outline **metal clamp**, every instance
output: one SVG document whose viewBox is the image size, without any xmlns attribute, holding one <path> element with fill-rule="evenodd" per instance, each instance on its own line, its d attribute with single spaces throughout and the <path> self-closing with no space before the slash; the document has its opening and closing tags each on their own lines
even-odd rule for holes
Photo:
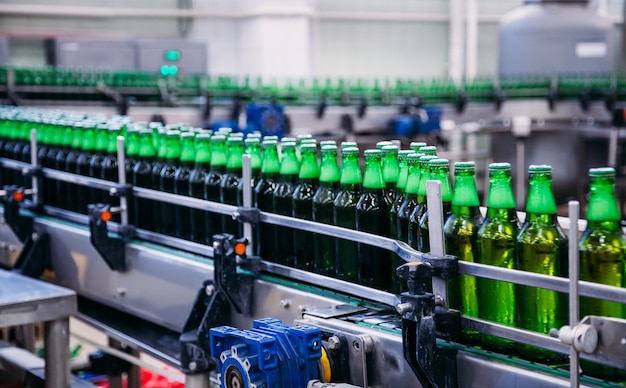
<svg viewBox="0 0 626 388">
<path fill-rule="evenodd" d="M 112 270 L 123 272 L 127 269 L 125 254 L 125 249 L 126 241 L 118 237 L 109 236 L 107 226 L 107 222 L 111 220 L 112 214 L 120 211 L 120 208 L 112 208 L 107 204 L 89 204 L 88 209 L 90 236 L 90 240 L 92 244 L 108 265 Z"/>
</svg>

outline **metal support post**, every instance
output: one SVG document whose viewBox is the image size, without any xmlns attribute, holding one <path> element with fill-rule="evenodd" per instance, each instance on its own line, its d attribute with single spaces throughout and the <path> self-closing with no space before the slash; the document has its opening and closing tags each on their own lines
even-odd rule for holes
<svg viewBox="0 0 626 388">
<path fill-rule="evenodd" d="M 252 206 L 251 163 L 251 159 L 250 155 L 243 155 L 242 160 L 242 168 L 243 190 L 243 206 L 247 208 L 251 208 Z M 253 241 L 252 224 L 248 222 L 243 222 L 243 231 L 244 237 L 248 240 L 248 244 L 246 248 L 246 254 L 250 256 L 253 255 Z"/>
<path fill-rule="evenodd" d="M 31 149 L 31 164 L 36 167 L 38 164 L 37 155 L 38 151 L 37 144 L 37 130 L 32 128 L 30 133 Z M 35 174 L 31 178 L 32 183 L 33 195 L 33 203 L 37 205 L 39 202 L 38 178 Z"/>
<path fill-rule="evenodd" d="M 570 201 L 568 204 L 570 225 L 569 232 L 569 280 L 569 325 L 573 328 L 579 324 L 579 263 L 578 237 L 579 201 Z M 574 345 L 570 346 L 570 386 L 576 388 L 579 386 L 579 354 Z"/>
<path fill-rule="evenodd" d="M 69 332 L 69 318 L 55 320 L 44 323 L 45 337 L 45 375 L 46 379 L 45 384 L 45 388 L 55 388 L 70 387 L 70 367 Z"/>
<path fill-rule="evenodd" d="M 209 380 L 207 375 L 205 374 L 189 374 L 185 375 L 185 387 L 188 388 L 209 388 Z"/>
<path fill-rule="evenodd" d="M 118 180 L 121 185 L 126 185 L 125 158 L 125 150 L 124 146 L 125 140 L 123 136 L 117 136 L 117 149 L 118 171 Z M 128 225 L 128 205 L 126 196 L 120 196 L 121 220 L 121 225 Z"/>
<path fill-rule="evenodd" d="M 441 192 L 441 182 L 429 180 L 427 183 L 427 197 L 428 221 L 429 239 L 431 254 L 441 256 L 445 255 L 445 242 L 443 232 L 443 210 Z M 447 285 L 446 280 L 434 275 L 432 279 L 433 292 L 437 305 L 447 308 Z"/>
<path fill-rule="evenodd" d="M 618 145 L 619 131 L 619 127 L 612 126 L 610 130 L 609 141 L 608 154 L 608 158 L 607 162 L 608 166 L 613 167 L 617 167 L 617 153 Z"/>
</svg>

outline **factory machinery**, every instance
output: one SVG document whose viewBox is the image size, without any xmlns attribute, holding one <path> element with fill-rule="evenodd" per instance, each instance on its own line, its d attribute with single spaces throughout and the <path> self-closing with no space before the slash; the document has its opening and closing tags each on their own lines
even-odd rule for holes
<svg viewBox="0 0 626 388">
<path fill-rule="evenodd" d="M 444 255 L 441 197 L 438 182 L 428 182 L 431 252 L 421 253 L 394 239 L 259 211 L 251 206 L 250 186 L 244 187 L 244 206 L 238 207 L 131 186 L 124 180 L 124 137 L 118 138 L 119 182 L 106 181 L 37 166 L 37 130 L 31 132 L 31 164 L 2 158 L 2 168 L 20 171 L 32 180 L 32 187 L 5 187 L 3 193 L 3 218 L 0 228 L 0 260 L 4 266 L 75 290 L 79 296 L 79 317 L 113 338 L 185 371 L 187 387 L 205 387 L 212 383 L 227 387 L 339 387 L 434 386 L 438 387 L 477 386 L 544 387 L 576 385 L 611 386 L 619 384 L 569 372 L 578 370 L 578 357 L 626 370 L 626 321 L 609 317 L 578 317 L 578 295 L 620 302 L 626 301 L 626 289 L 458 261 L 455 257 Z M 409 291 L 397 295 L 282 265 L 251 255 L 252 229 L 260 222 L 347 239 L 389 250 L 407 262 L 396 270 Z M 465 316 L 447 308 L 446 282 L 462 273 L 570 293 L 570 324 L 548 336 Z M 231 216 L 243 224 L 244 236 L 215 235 L 212 247 L 136 228 L 128 223 L 127 201 L 130 196 L 164 202 Z M 571 355 L 570 365 L 549 366 L 483 350 L 457 341 L 463 328 Z M 109 192 L 121 205 L 91 204 L 87 216 L 43 204 L 42 177 Z M 560 220 L 570 233 L 570 278 L 577 279 L 578 259 L 576 240 L 585 221 L 579 221 L 577 203 L 570 204 L 571 218 Z M 250 160 L 244 155 L 243 182 L 250 182 Z M 120 222 L 110 221 L 119 214 Z"/>
</svg>

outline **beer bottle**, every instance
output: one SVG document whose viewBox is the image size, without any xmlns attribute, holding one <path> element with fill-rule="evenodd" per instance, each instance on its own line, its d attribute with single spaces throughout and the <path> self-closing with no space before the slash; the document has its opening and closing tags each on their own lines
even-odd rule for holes
<svg viewBox="0 0 626 388">
<path fill-rule="evenodd" d="M 333 225 L 333 210 L 334 202 L 339 187 L 340 173 L 337 164 L 337 147 L 333 144 L 328 144 L 321 147 L 322 159 L 320 173 L 319 186 L 313 198 L 313 221 Z M 335 258 L 335 253 L 336 239 L 330 236 L 314 234 L 314 268 L 316 273 L 331 276 L 335 276 L 336 271 Z"/>
<path fill-rule="evenodd" d="M 190 196 L 190 177 L 191 171 L 194 166 L 195 156 L 195 134 L 192 132 L 185 132 L 181 134 L 181 150 L 179 166 L 174 174 L 174 193 L 179 195 Z M 176 237 L 189 240 L 191 239 L 191 215 L 192 209 L 182 206 L 176 205 L 175 210 L 175 232 Z"/>
<path fill-rule="evenodd" d="M 359 149 L 356 147 L 347 147 L 342 149 L 341 175 L 340 180 L 340 187 L 334 202 L 333 209 L 333 219 L 334 225 L 350 229 L 356 229 L 356 206 L 362 191 L 362 175 L 359 163 Z M 337 239 L 335 256 L 336 260 L 336 273 L 337 277 L 343 280 L 354 282 L 358 282 L 358 247 L 356 242 L 343 239 Z"/>
<path fill-rule="evenodd" d="M 55 158 L 62 146 L 62 126 L 60 120 L 49 120 L 48 124 L 50 132 L 49 139 L 49 145 L 45 153 L 40 160 L 41 166 L 45 168 L 55 169 Z M 41 197 L 45 205 L 57 206 L 58 201 L 57 200 L 58 193 L 56 191 L 56 185 L 54 180 L 49 178 L 43 177 L 42 180 L 43 188 L 43 192 Z"/>
<path fill-rule="evenodd" d="M 471 262 L 475 262 L 478 251 L 477 242 L 477 233 L 482 222 L 482 218 L 479 208 L 480 204 L 475 182 L 475 162 L 458 162 L 454 164 L 455 186 L 452 201 L 452 212 L 444 224 L 444 232 L 446 253 L 455 256 L 460 260 Z M 461 275 L 450 280 L 448 296 L 450 308 L 459 310 L 463 315 L 471 317 L 478 317 L 478 304 L 476 288 L 476 278 L 468 275 Z M 477 343 L 479 339 L 479 333 L 475 331 L 465 331 L 462 336 L 471 343 Z"/>
<path fill-rule="evenodd" d="M 107 146 L 101 169 L 102 173 L 101 178 L 108 181 L 117 182 L 119 181 L 117 153 L 117 138 L 121 133 L 121 127 L 116 124 L 111 124 L 108 129 L 107 134 Z M 115 207 L 119 206 L 120 202 L 119 198 L 110 196 L 107 191 L 103 191 L 103 202 L 108 203 Z M 129 221 L 130 225 L 134 224 L 134 216 L 132 208 L 132 203 L 127 202 Z M 120 217 L 116 214 L 113 219 L 118 220 Z M 127 182 L 131 183 L 132 181 Z"/>
<path fill-rule="evenodd" d="M 160 172 L 160 190 L 167 193 L 174 193 L 174 177 L 180 161 L 181 151 L 181 143 L 180 145 L 181 132 L 177 130 L 171 130 L 166 133 L 166 155 L 165 162 Z M 157 226 L 159 232 L 166 235 L 175 236 L 176 230 L 176 223 L 175 214 L 178 206 L 170 203 L 163 202 L 160 207 L 161 215 L 161 224 Z"/>
<path fill-rule="evenodd" d="M 238 195 L 237 191 L 238 185 L 241 179 L 242 169 L 243 139 L 232 134 L 228 141 L 228 154 L 226 167 L 226 171 L 222 178 L 220 189 L 220 199 L 222 203 L 236 206 L 238 203 Z M 228 215 L 222 215 L 222 232 L 231 234 L 237 236 L 241 236 L 242 232 L 241 224 Z"/>
<path fill-rule="evenodd" d="M 78 169 L 77 161 L 81 151 L 82 145 L 82 140 L 84 132 L 84 126 L 83 122 L 76 122 L 72 131 L 72 141 L 71 148 L 64 162 L 65 164 L 65 172 L 77 173 Z M 75 212 L 82 211 L 78 209 L 78 195 L 80 186 L 73 183 L 67 183 L 66 200 L 61 202 L 63 208 Z"/>
<path fill-rule="evenodd" d="M 302 163 L 300 167 L 298 178 L 298 182 L 294 189 L 292 197 L 292 213 L 293 217 L 307 220 L 312 220 L 313 214 L 313 198 L 319 185 L 320 168 L 317 159 L 317 147 L 315 143 L 306 142 L 300 147 L 301 153 Z M 314 234 L 305 230 L 294 230 L 293 233 L 295 266 L 297 268 L 309 271 L 313 269 L 314 261 Z"/>
<path fill-rule="evenodd" d="M 293 212 L 293 203 L 292 198 L 298 178 L 299 172 L 299 167 L 295 151 L 296 146 L 295 142 L 289 140 L 281 142 L 282 156 L 278 182 L 273 193 L 273 212 L 277 214 L 288 216 L 292 216 Z M 294 243 L 291 237 L 292 233 L 292 229 L 277 225 L 275 228 L 275 241 L 276 263 L 293 266 L 294 264 Z"/>
<path fill-rule="evenodd" d="M 626 287 L 626 239 L 620 225 L 620 210 L 615 193 L 615 170 L 611 168 L 594 168 L 589 170 L 590 184 L 590 194 L 587 212 L 587 226 L 580 239 L 578 245 L 580 257 L 580 280 L 593 282 L 618 287 Z M 580 317 L 589 315 L 626 318 L 626 308 L 624 304 L 585 297 L 580 297 Z M 626 371 L 584 361 L 580 361 L 584 372 L 597 377 L 619 381 L 626 381 Z"/>
<path fill-rule="evenodd" d="M 310 134 L 301 134 L 296 136 L 296 145 L 297 143 L 296 150 L 296 154 L 298 162 L 301 163 L 302 159 L 301 150 L 302 143 L 303 144 L 310 140 L 314 140 L 312 135 Z"/>
<path fill-rule="evenodd" d="M 138 158 L 133 170 L 133 177 L 132 184 L 137 187 L 143 188 L 154 189 L 153 182 L 152 172 L 154 164 L 156 161 L 156 152 L 153 145 L 153 132 L 149 129 L 144 129 L 139 132 L 140 145 Z M 154 201 L 146 198 L 133 197 L 133 210 L 135 225 L 139 228 L 151 231 L 156 231 L 156 225 L 154 221 L 154 213 L 155 205 Z"/>
<path fill-rule="evenodd" d="M 515 265 L 515 243 L 519 227 L 515 205 L 515 200 L 511 186 L 511 167 L 509 163 L 491 163 L 489 167 L 490 185 L 487 200 L 487 212 L 486 217 L 478 231 L 478 263 L 513 269 Z M 477 278 L 477 282 L 479 318 L 514 327 L 516 323 L 516 312 L 515 287 L 513 283 L 481 278 Z M 485 335 L 481 339 L 484 347 L 509 353 L 514 347 L 514 343 L 505 339 Z"/>
<path fill-rule="evenodd" d="M 156 159 L 152 165 L 151 175 L 152 175 L 151 189 L 159 191 L 160 189 L 160 174 L 165 164 L 167 153 L 167 131 L 164 126 L 159 129 L 158 146 L 156 149 L 157 155 Z M 161 210 L 162 202 L 156 200 L 152 201 L 154 210 L 153 213 L 153 221 L 154 231 L 159 231 L 159 226 L 163 224 L 162 217 L 162 212 Z M 129 137 L 132 132 L 138 128 L 133 127 L 129 127 Z"/>
<path fill-rule="evenodd" d="M 88 176 L 90 175 L 90 164 L 91 158 L 95 149 L 96 139 L 95 126 L 93 122 L 86 124 L 83 133 L 81 151 L 76 161 L 77 170 L 76 171 L 79 175 Z M 86 215 L 88 205 L 92 199 L 91 195 L 91 191 L 88 187 L 79 185 L 77 193 L 77 211 Z"/>
<path fill-rule="evenodd" d="M 386 141 L 380 141 L 376 143 L 376 149 L 382 151 L 385 146 L 390 146 L 394 143 L 388 140 L 384 140 Z"/>
<path fill-rule="evenodd" d="M 437 154 L 437 147 L 435 146 L 422 146 L 419 151 L 425 155 L 432 156 L 436 156 Z"/>
<path fill-rule="evenodd" d="M 207 133 L 196 134 L 194 166 L 189 175 L 189 194 L 194 198 L 204 199 L 204 183 L 210 167 L 211 150 L 210 145 L 211 135 Z M 191 240 L 198 243 L 208 244 L 209 240 L 208 219 L 208 212 L 198 209 L 191 209 L 191 220 L 190 224 L 191 228 Z"/>
<path fill-rule="evenodd" d="M 254 196 L 254 206 L 258 209 L 265 212 L 269 212 L 273 211 L 273 194 L 279 176 L 280 166 L 280 161 L 278 157 L 277 142 L 278 141 L 266 138 L 262 141 L 263 152 L 261 176 L 255 187 Z M 274 260 L 275 256 L 275 246 L 274 242 L 275 236 L 274 231 L 275 227 L 271 224 L 261 223 L 257 225 L 256 254 L 267 260 Z"/>
<path fill-rule="evenodd" d="M 23 124 L 20 131 L 20 141 L 16 146 L 14 150 L 15 154 L 15 159 L 27 163 L 31 163 L 31 151 L 30 132 L 33 128 L 37 129 L 41 125 L 41 120 L 37 118 L 32 118 Z M 23 175 L 22 171 L 16 170 L 16 178 L 18 185 L 27 188 L 31 187 L 31 179 Z M 47 139 L 47 135 L 43 138 Z"/>
<path fill-rule="evenodd" d="M 430 161 L 436 159 L 436 156 L 430 155 L 422 155 L 419 163 L 420 167 L 419 180 L 417 190 L 417 197 L 415 205 L 408 218 L 407 231 L 407 243 L 414 249 L 419 250 L 419 222 L 425 212 L 427 188 L 426 182 L 430 179 Z M 402 217 L 401 221 L 404 221 L 404 213 L 398 219 Z"/>
<path fill-rule="evenodd" d="M 557 221 L 556 210 L 556 205 L 551 185 L 552 179 L 550 166 L 538 166 L 530 165 L 529 170 L 529 188 L 526 206 L 526 218 L 520 230 L 516 244 L 516 269 L 548 275 L 564 277 L 568 276 L 567 238 Z M 557 292 L 539 288 L 516 285 L 517 321 L 519 327 L 548 335 L 551 328 L 559 328 L 568 323 L 567 304 L 567 299 L 565 295 Z M 551 352 L 521 344 L 517 346 L 521 355 L 527 358 L 546 362 L 565 361 L 567 357 Z"/>
<path fill-rule="evenodd" d="M 134 167 L 137 163 L 139 154 L 140 146 L 140 140 L 139 138 L 141 129 L 145 129 L 138 126 L 134 126 L 130 125 L 127 130 L 127 134 L 125 144 L 125 165 L 126 181 L 131 182 L 133 178 L 134 172 Z"/>
<path fill-rule="evenodd" d="M 430 179 L 438 181 L 441 183 L 441 191 L 442 201 L 443 219 L 444 223 L 451 214 L 452 200 L 452 189 L 449 174 L 449 161 L 446 159 L 434 159 L 429 161 L 430 169 Z M 420 219 L 418 237 L 418 250 L 425 252 L 430 252 L 429 234 L 428 227 L 428 213 L 427 204 L 425 200 L 424 205 L 424 212 Z"/>
<path fill-rule="evenodd" d="M 410 149 L 414 152 L 420 154 L 418 153 L 422 153 L 421 149 L 427 146 L 427 143 L 423 142 L 411 142 L 409 146 Z"/>
<path fill-rule="evenodd" d="M 226 162 L 227 162 L 225 146 L 226 137 L 223 135 L 213 135 L 211 139 L 211 156 L 210 169 L 205 180 L 205 199 L 211 201 L 219 203 L 221 201 L 220 192 L 220 186 L 222 178 L 226 171 Z M 222 219 L 220 214 L 216 213 L 210 213 L 208 220 L 208 229 L 212 234 L 209 235 L 210 243 L 212 243 L 213 234 L 222 233 Z"/>
<path fill-rule="evenodd" d="M 262 160 L 261 141 L 258 137 L 250 135 L 244 140 L 245 148 L 244 153 L 250 156 L 251 174 L 251 182 L 252 200 L 254 203 L 254 191 L 257 183 L 260 177 L 262 165 Z M 243 207 L 243 194 L 244 182 L 242 178 L 239 182 L 237 190 L 238 190 L 238 205 Z M 256 241 L 254 243 L 256 246 Z"/>
<path fill-rule="evenodd" d="M 96 178 L 101 179 L 103 174 L 102 168 L 108 144 L 108 136 L 107 127 L 105 123 L 100 123 L 95 126 L 95 144 L 89 163 L 89 176 Z M 102 190 L 91 188 L 90 191 L 90 203 L 106 203 L 108 197 Z"/>
<path fill-rule="evenodd" d="M 66 160 L 72 148 L 72 145 L 75 134 L 69 121 L 61 121 L 60 124 L 63 128 L 59 130 L 60 142 L 60 146 L 58 151 L 54 158 L 54 169 L 61 171 L 66 171 Z M 68 210 L 68 197 L 70 190 L 70 184 L 62 180 L 54 180 L 54 189 L 55 202 L 51 205 Z"/>
<path fill-rule="evenodd" d="M 390 209 L 390 237 L 394 239 L 399 239 L 398 224 L 398 213 L 400 208 L 406 197 L 405 192 L 408 179 L 409 169 L 407 156 L 414 152 L 411 150 L 400 150 L 398 156 L 398 160 L 399 168 L 398 179 L 396 183 L 396 195 Z"/>
<path fill-rule="evenodd" d="M 387 201 L 381 167 L 382 151 L 375 149 L 365 151 L 365 169 L 363 181 L 363 191 L 356 206 L 356 230 L 382 236 L 389 236 L 389 220 L 388 213 L 390 205 Z M 376 288 L 381 290 L 390 291 L 392 275 L 389 270 L 390 266 L 390 253 L 380 248 L 359 242 L 358 247 L 359 254 L 358 259 L 358 267 L 359 283 L 363 285 Z"/>
<path fill-rule="evenodd" d="M 387 202 L 391 204 L 394 202 L 397 191 L 397 185 L 399 170 L 398 154 L 399 150 L 397 146 L 393 145 L 387 145 L 382 148 L 383 155 L 382 168 L 383 179 L 385 184 L 385 189 L 387 197 Z"/>
</svg>

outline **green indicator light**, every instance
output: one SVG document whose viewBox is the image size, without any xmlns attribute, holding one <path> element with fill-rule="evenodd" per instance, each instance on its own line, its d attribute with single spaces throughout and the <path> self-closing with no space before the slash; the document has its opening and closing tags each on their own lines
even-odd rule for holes
<svg viewBox="0 0 626 388">
<path fill-rule="evenodd" d="M 160 73 L 165 76 L 170 75 L 177 75 L 179 70 L 178 66 L 172 65 L 162 65 L 160 69 Z"/>
<path fill-rule="evenodd" d="M 169 50 L 171 51 L 166 51 L 164 55 L 166 61 L 178 61 L 180 58 L 180 52 L 175 50 Z"/>
<path fill-rule="evenodd" d="M 178 66 L 172 65 L 173 66 L 169 66 L 170 70 L 170 74 L 173 75 L 177 75 L 178 73 Z"/>
</svg>

